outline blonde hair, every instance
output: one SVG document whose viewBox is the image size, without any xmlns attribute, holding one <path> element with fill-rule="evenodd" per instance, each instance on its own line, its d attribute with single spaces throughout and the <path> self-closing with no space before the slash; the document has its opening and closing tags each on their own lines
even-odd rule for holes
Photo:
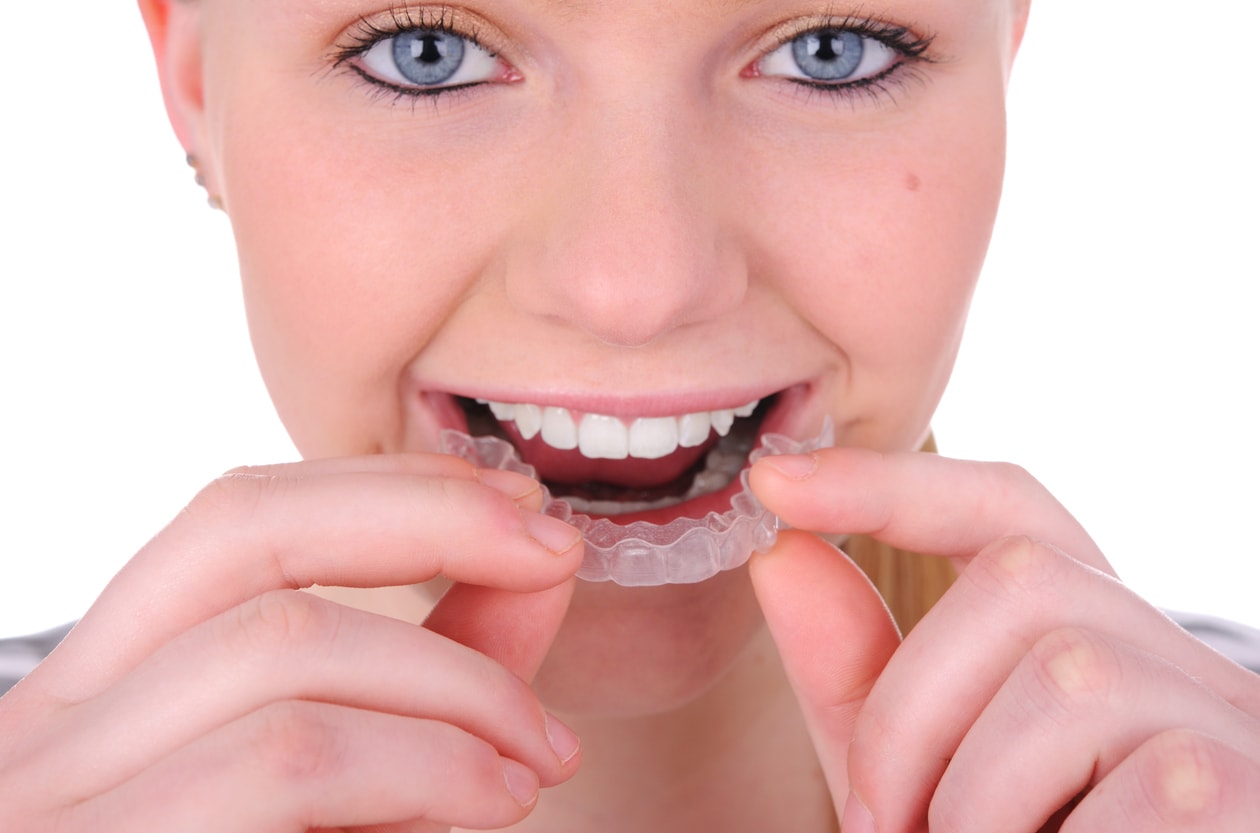
<svg viewBox="0 0 1260 833">
<path fill-rule="evenodd" d="M 944 558 L 903 551 L 865 536 L 853 536 L 843 548 L 865 572 L 883 597 L 904 636 L 945 593 L 957 576 L 951 562 Z M 933 453 L 937 450 L 934 439 L 929 437 L 922 450 Z"/>
<path fill-rule="evenodd" d="M 956 577 L 956 573 L 948 559 L 903 551 L 864 536 L 856 536 L 846 544 L 845 551 L 866 573 L 883 597 L 903 635 L 917 623 L 946 591 Z"/>
</svg>

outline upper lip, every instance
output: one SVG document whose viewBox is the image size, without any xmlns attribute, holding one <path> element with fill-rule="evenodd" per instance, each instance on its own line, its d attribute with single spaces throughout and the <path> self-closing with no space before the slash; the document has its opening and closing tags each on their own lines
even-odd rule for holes
<svg viewBox="0 0 1260 833">
<path fill-rule="evenodd" d="M 738 408 L 756 400 L 764 400 L 782 391 L 783 387 L 769 388 L 761 387 L 707 391 L 659 392 L 647 395 L 595 394 L 564 393 L 542 394 L 536 391 L 487 390 L 450 391 L 453 395 L 476 400 L 566 408 L 574 412 L 605 415 L 630 420 L 641 417 L 660 417 L 681 416 L 685 414 Z"/>
<path fill-rule="evenodd" d="M 776 433 L 798 439 L 815 435 L 824 419 L 823 377 L 789 380 L 782 383 L 718 386 L 691 390 L 676 387 L 650 393 L 559 390 L 559 386 L 537 386 L 446 383 L 442 380 L 417 378 L 408 387 L 416 398 L 411 400 L 420 408 L 407 422 L 412 426 L 402 437 L 403 447 L 432 450 L 439 446 L 441 431 L 448 428 L 469 431 L 465 410 L 458 405 L 458 398 L 562 407 L 574 412 L 598 414 L 620 418 L 628 424 L 640 417 L 676 417 L 686 414 L 737 408 L 757 399 L 762 400 L 764 413 L 760 429 L 764 433 Z"/>
</svg>

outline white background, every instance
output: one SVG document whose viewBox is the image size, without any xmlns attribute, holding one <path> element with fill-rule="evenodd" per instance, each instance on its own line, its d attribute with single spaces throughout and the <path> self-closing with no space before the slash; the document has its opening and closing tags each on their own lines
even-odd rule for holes
<svg viewBox="0 0 1260 833">
<path fill-rule="evenodd" d="M 1016 460 L 1039 476 L 1088 527 L 1132 586 L 1161 606 L 1211 612 L 1260 626 L 1256 579 L 1260 454 L 1256 449 L 1257 267 L 1257 69 L 1248 46 L 1260 20 L 1256 4 L 1039 0 L 1013 85 L 1010 165 L 1006 201 L 953 387 L 936 422 L 939 442 L 953 456 Z M 0 507 L 0 635 L 50 627 L 79 615 L 123 562 L 209 479 L 232 465 L 292 459 L 295 455 L 270 409 L 249 355 L 226 219 L 206 208 L 164 119 L 138 16 L 130 2 L 14 3 L 0 69 L 4 124 L 0 162 L 0 385 L 0 427 L 6 447 Z"/>
</svg>

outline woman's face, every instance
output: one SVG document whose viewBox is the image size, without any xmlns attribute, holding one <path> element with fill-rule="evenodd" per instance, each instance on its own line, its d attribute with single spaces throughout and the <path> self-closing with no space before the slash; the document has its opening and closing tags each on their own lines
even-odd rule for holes
<svg viewBox="0 0 1260 833">
<path fill-rule="evenodd" d="M 484 0 L 391 8 L 388 0 L 203 0 L 176 10 L 195 21 L 200 55 L 166 80 L 178 124 L 227 208 L 238 242 L 246 302 L 258 361 L 281 416 L 305 456 L 437 449 L 440 429 L 464 426 L 464 397 L 635 420 L 722 411 L 761 399 L 763 425 L 797 437 L 811 437 L 830 414 L 840 444 L 907 450 L 921 443 L 951 367 L 998 201 L 1003 164 L 1005 79 L 1020 23 L 1012 0 L 887 0 L 878 4 L 809 0 Z M 658 630 L 701 681 L 736 652 L 757 620 L 742 570 L 701 585 L 644 590 L 587 585 L 574 605 L 586 636 L 562 637 L 557 652 L 595 650 L 604 627 L 622 633 L 637 614 L 636 641 Z M 656 460 L 592 462 L 525 441 L 506 430 L 555 477 L 655 487 L 687 471 L 698 453 L 685 448 Z"/>
</svg>

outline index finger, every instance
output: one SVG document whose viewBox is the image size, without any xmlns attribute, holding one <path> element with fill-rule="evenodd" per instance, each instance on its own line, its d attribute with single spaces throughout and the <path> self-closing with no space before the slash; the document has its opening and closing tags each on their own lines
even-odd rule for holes
<svg viewBox="0 0 1260 833">
<path fill-rule="evenodd" d="M 124 567 L 55 654 L 55 660 L 40 676 L 64 699 L 75 702 L 91 696 L 178 633 L 245 600 L 271 590 L 320 584 L 367 587 L 415 584 L 443 575 L 457 581 L 528 593 L 555 586 L 575 573 L 584 554 L 579 532 L 556 519 L 518 508 L 511 493 L 516 487 L 499 479 L 486 486 L 472 466 L 442 455 L 412 455 L 404 461 L 309 466 L 316 474 L 309 477 L 305 463 L 259 471 L 237 470 L 214 481 Z"/>
<path fill-rule="evenodd" d="M 881 452 L 851 448 L 830 448 L 803 455 L 764 458 L 752 467 L 750 483 L 758 498 L 787 524 L 816 532 L 868 535 L 902 550 L 950 557 L 966 563 L 994 540 L 1019 535 L 1050 543 L 1079 560 L 1114 576 L 1113 570 L 1099 548 L 1072 515 L 1033 476 L 1012 464 L 963 461 L 920 452 Z"/>
</svg>

